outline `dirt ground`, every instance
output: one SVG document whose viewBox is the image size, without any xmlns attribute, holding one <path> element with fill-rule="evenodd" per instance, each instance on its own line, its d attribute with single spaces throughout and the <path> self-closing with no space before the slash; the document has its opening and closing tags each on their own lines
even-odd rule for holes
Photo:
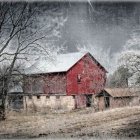
<svg viewBox="0 0 140 140">
<path fill-rule="evenodd" d="M 22 113 L 9 113 L 8 117 L 5 121 L 1 121 L 0 124 L 0 138 L 5 138 L 20 137 L 25 138 L 30 137 L 28 138 L 35 137 L 64 137 L 90 137 L 102 137 L 106 136 L 106 137 L 110 136 L 121 137 L 140 138 L 140 106 L 136 106 L 134 107 L 127 107 L 109 110 L 107 110 L 102 112 L 98 112 L 94 113 L 93 108 L 88 108 L 80 110 L 76 110 L 69 112 L 52 112 L 41 114 L 37 113 L 27 114 L 29 115 Z"/>
</svg>

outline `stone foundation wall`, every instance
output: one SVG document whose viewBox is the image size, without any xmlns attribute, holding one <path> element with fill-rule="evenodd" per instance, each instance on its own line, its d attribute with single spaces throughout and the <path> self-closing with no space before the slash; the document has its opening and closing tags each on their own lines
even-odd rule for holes
<svg viewBox="0 0 140 140">
<path fill-rule="evenodd" d="M 30 110 L 34 109 L 32 110 L 39 111 L 46 111 L 50 109 L 58 109 L 71 110 L 75 108 L 75 101 L 73 97 L 74 96 L 32 96 L 32 98 L 28 97 L 30 96 L 25 96 L 24 99 L 24 109 Z"/>
</svg>

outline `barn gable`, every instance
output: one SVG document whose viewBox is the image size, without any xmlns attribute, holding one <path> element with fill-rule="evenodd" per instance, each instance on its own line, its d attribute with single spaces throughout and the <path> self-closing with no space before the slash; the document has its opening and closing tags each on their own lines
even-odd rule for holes
<svg viewBox="0 0 140 140">
<path fill-rule="evenodd" d="M 97 65 L 107 73 L 109 72 L 98 62 L 100 61 L 98 61 L 89 53 L 87 53 Z"/>
<path fill-rule="evenodd" d="M 67 94 L 69 95 L 86 94 L 95 94 L 100 92 L 104 88 L 106 80 L 106 73 L 105 69 L 101 68 L 100 64 L 99 64 L 95 61 L 94 60 L 89 53 L 88 53 L 84 55 L 75 65 L 71 67 L 67 73 Z"/>
</svg>

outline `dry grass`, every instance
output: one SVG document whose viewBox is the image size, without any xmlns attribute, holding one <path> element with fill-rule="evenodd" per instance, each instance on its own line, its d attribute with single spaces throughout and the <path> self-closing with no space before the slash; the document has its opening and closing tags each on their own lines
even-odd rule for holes
<svg viewBox="0 0 140 140">
<path fill-rule="evenodd" d="M 139 136 L 140 134 L 140 106 L 137 106 L 133 107 L 128 107 L 109 110 L 101 112 L 94 113 L 92 109 L 92 108 L 85 109 L 81 110 L 77 110 L 72 112 L 62 113 L 34 114 L 27 114 L 29 115 L 16 113 L 14 114 L 9 114 L 9 116 L 7 120 L 0 122 L 0 132 L 1 136 L 19 136 L 32 137 L 43 136 L 43 135 L 56 137 L 59 136 L 68 136 L 72 137 L 83 136 L 102 136 L 106 135 L 115 136 L 127 136 L 132 137 Z"/>
</svg>

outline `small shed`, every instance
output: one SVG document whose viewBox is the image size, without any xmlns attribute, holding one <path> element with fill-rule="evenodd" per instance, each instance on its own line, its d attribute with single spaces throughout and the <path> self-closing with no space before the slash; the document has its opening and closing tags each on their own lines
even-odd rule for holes
<svg viewBox="0 0 140 140">
<path fill-rule="evenodd" d="M 105 90 L 104 90 L 100 93 L 96 95 L 96 97 L 98 100 L 98 108 L 99 110 L 103 110 L 109 108 L 116 108 L 126 106 L 133 105 L 137 105 L 135 104 L 139 105 L 140 89 L 138 88 L 112 88 L 114 89 L 109 88 L 105 88 Z"/>
</svg>

